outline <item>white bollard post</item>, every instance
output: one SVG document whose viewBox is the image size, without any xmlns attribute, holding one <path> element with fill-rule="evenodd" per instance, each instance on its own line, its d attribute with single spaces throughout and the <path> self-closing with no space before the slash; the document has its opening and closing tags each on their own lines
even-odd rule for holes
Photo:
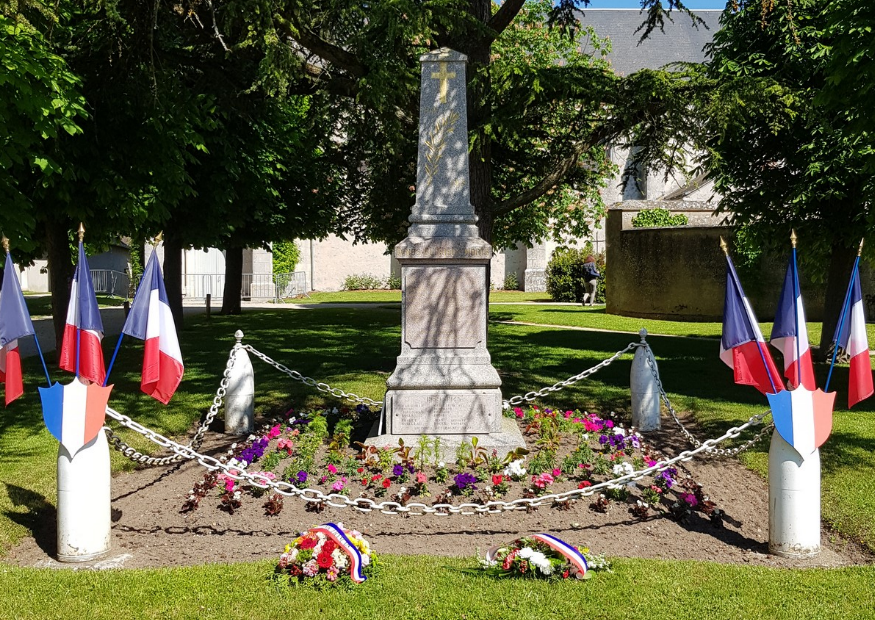
<svg viewBox="0 0 875 620">
<path fill-rule="evenodd" d="M 248 354 L 241 344 L 244 334 L 239 330 L 234 334 L 237 341 L 234 354 L 234 364 L 229 377 L 229 382 L 225 398 L 225 434 L 248 435 L 254 431 L 254 371 Z"/>
<path fill-rule="evenodd" d="M 821 530 L 821 471 L 819 449 L 804 459 L 774 430 L 769 453 L 769 552 L 779 556 L 793 558 L 803 558 L 815 556 L 820 552 Z"/>
<path fill-rule="evenodd" d="M 59 445 L 57 464 L 57 555 L 60 562 L 83 562 L 99 558 L 109 552 L 111 545 L 111 484 L 109 448 L 105 433 L 101 428 L 96 438 L 84 446 L 72 457 L 63 445 Z"/>
<path fill-rule="evenodd" d="M 648 353 L 645 347 L 641 346 L 636 348 L 631 368 L 630 381 L 632 412 L 632 425 L 642 432 L 661 429 L 660 406 L 660 396 L 654 371 L 656 367 L 656 361 L 652 359 L 653 365 L 653 370 L 648 362 Z M 646 342 L 647 330 L 642 328 L 639 332 L 642 344 Z"/>
</svg>

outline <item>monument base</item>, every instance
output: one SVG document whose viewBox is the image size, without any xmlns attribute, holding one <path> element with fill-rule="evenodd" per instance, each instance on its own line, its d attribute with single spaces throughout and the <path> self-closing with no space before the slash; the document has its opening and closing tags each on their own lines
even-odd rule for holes
<svg viewBox="0 0 875 620">
<path fill-rule="evenodd" d="M 376 422 L 364 443 L 381 448 L 386 447 L 397 447 L 399 440 L 403 440 L 405 446 L 411 446 L 415 452 L 416 446 L 422 434 L 440 438 L 440 448 L 435 460 L 444 462 L 448 464 L 455 461 L 458 448 L 464 443 L 470 443 L 472 438 L 476 437 L 478 441 L 478 448 L 484 447 L 490 454 L 494 448 L 501 458 L 513 450 L 526 447 L 525 441 L 516 421 L 512 418 L 502 417 L 499 424 L 499 430 L 491 433 L 478 433 L 468 432 L 460 434 L 431 434 L 427 433 L 395 434 L 387 432 L 379 434 L 380 421 Z"/>
</svg>

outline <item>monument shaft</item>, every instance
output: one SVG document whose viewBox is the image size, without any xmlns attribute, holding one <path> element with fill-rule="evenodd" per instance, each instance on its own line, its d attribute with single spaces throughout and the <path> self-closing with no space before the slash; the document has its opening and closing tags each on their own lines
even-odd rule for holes
<svg viewBox="0 0 875 620">
<path fill-rule="evenodd" d="M 503 429 L 500 381 L 487 349 L 487 268 L 492 256 L 492 247 L 479 237 L 474 209 L 470 203 L 465 72 L 467 57 L 446 48 L 421 56 L 422 78 L 416 196 L 407 237 L 393 251 L 401 266 L 402 286 L 402 341 L 396 369 L 387 381 L 385 420 L 387 434 L 370 439 L 370 443 L 392 444 L 424 434 L 441 436 L 445 449 L 478 435 L 481 445 L 491 445 L 504 452 L 524 444 L 518 429 Z"/>
</svg>

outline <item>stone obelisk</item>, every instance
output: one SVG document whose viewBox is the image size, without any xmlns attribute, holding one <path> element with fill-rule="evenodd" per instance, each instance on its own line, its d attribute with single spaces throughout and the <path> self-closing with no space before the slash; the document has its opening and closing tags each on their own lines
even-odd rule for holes
<svg viewBox="0 0 875 620">
<path fill-rule="evenodd" d="M 504 452 L 525 444 L 515 422 L 502 417 L 500 377 L 492 365 L 487 346 L 487 268 L 492 256 L 492 247 L 479 237 L 474 209 L 470 202 L 465 74 L 467 57 L 445 48 L 421 56 L 422 74 L 416 195 L 407 236 L 393 251 L 402 268 L 402 341 L 396 369 L 387 381 L 383 434 L 369 441 L 378 445 L 396 444 L 400 437 L 410 446 L 422 434 L 440 436 L 445 458 L 460 444 L 477 435 L 480 445 Z"/>
</svg>

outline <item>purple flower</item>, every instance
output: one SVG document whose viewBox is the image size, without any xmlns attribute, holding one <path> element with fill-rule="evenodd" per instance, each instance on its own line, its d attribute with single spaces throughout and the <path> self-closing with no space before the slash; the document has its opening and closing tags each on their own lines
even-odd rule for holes
<svg viewBox="0 0 875 620">
<path fill-rule="evenodd" d="M 694 494 L 690 493 L 680 495 L 681 499 L 691 507 L 695 507 L 698 502 Z"/>
<path fill-rule="evenodd" d="M 608 420 L 604 422 L 606 428 L 610 428 L 609 429 L 614 427 L 614 422 L 610 420 Z"/>
<path fill-rule="evenodd" d="M 599 438 L 599 442 L 602 446 L 603 445 L 607 444 L 609 440 L 607 436 L 605 435 L 601 435 Z"/>
<path fill-rule="evenodd" d="M 473 474 L 467 473 L 461 473 L 454 476 L 455 487 L 461 491 L 468 489 L 475 490 L 476 488 L 474 485 L 478 479 Z"/>
<path fill-rule="evenodd" d="M 306 471 L 300 470 L 302 471 L 297 472 L 296 477 L 297 483 L 302 484 L 306 482 L 308 478 L 308 474 Z"/>
<path fill-rule="evenodd" d="M 398 477 L 403 475 L 405 467 L 401 464 L 397 464 L 393 466 L 393 476 Z"/>
</svg>

